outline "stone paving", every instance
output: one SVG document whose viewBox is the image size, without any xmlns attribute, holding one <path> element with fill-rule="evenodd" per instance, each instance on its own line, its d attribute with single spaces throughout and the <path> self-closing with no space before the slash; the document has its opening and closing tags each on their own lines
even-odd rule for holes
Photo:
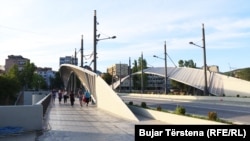
<svg viewBox="0 0 250 141">
<path fill-rule="evenodd" d="M 12 136 L 4 138 L 0 138 L 0 141 L 85 141 L 83 140 L 90 141 L 134 141 L 134 125 L 137 124 L 166 124 L 166 123 L 142 117 L 138 117 L 140 121 L 132 121 L 125 119 L 119 117 L 113 114 L 100 109 L 95 106 L 90 104 L 89 106 L 84 105 L 83 107 L 80 106 L 79 101 L 75 101 L 75 105 L 72 107 L 69 102 L 60 104 L 57 100 L 54 105 L 52 103 L 48 109 L 47 115 L 44 122 L 44 131 L 39 133 L 35 132 L 21 135 Z"/>
<path fill-rule="evenodd" d="M 134 124 L 164 124 L 163 122 L 147 119 L 140 117 L 140 122 L 132 121 L 125 119 L 119 117 L 113 114 L 107 112 L 98 108 L 94 105 L 88 105 L 90 106 L 83 105 L 83 107 L 80 106 L 78 100 L 73 107 L 68 104 L 58 104 L 52 105 L 52 107 L 48 114 L 47 120 L 48 122 L 48 131 L 44 133 L 36 139 L 39 141 L 58 141 L 56 140 L 65 141 L 81 141 L 85 140 L 90 141 L 92 140 L 97 141 L 104 141 L 108 140 L 117 141 L 134 141 Z"/>
</svg>

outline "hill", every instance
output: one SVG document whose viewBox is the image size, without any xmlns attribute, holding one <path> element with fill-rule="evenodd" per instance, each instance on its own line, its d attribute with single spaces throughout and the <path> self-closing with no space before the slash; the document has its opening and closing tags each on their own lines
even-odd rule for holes
<svg viewBox="0 0 250 141">
<path fill-rule="evenodd" d="M 241 68 L 243 69 L 238 69 L 227 72 L 221 73 L 225 75 L 234 77 L 245 80 L 250 81 L 250 68 Z"/>
</svg>

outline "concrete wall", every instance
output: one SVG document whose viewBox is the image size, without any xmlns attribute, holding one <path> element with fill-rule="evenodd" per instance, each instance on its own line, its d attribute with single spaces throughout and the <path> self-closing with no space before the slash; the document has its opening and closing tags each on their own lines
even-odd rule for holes
<svg viewBox="0 0 250 141">
<path fill-rule="evenodd" d="M 26 131 L 37 130 L 41 130 L 43 126 L 43 109 L 42 105 L 25 105 L 21 106 L 0 106 L 0 127 L 12 126 L 13 127 L 21 127 Z"/>
<path fill-rule="evenodd" d="M 47 91 L 24 91 L 24 98 L 23 96 L 24 100 L 23 99 L 24 103 L 23 105 L 31 105 L 37 102 L 37 100 L 38 102 L 40 97 L 41 99 L 46 96 L 49 92 Z M 33 95 L 43 95 L 41 97 L 39 96 L 35 98 L 34 99 Z M 34 100 L 36 101 L 33 101 Z"/>
<path fill-rule="evenodd" d="M 195 118 L 182 115 L 180 115 L 169 113 L 158 111 L 141 108 L 134 106 L 130 106 L 129 104 L 129 107 L 134 113 L 157 120 L 165 122 L 170 124 L 183 125 L 226 125 L 223 123 L 217 122 L 203 119 Z"/>
<path fill-rule="evenodd" d="M 127 106 L 121 99 L 107 84 L 100 76 L 96 78 L 96 83 L 99 85 L 96 87 L 97 99 L 97 104 L 98 108 L 100 108 L 110 112 L 119 116 L 125 118 L 132 120 L 139 121 L 135 115 L 131 111 Z"/>
<path fill-rule="evenodd" d="M 47 95 L 41 95 L 33 94 L 32 97 L 32 105 L 36 104 L 38 102 L 46 96 Z"/>
<path fill-rule="evenodd" d="M 245 98 L 243 97 L 227 97 L 209 96 L 200 96 L 182 95 L 174 95 L 156 94 L 143 94 L 129 93 L 131 94 L 125 93 L 119 93 L 120 96 L 124 95 L 135 96 L 147 98 L 166 98 L 168 100 L 179 100 L 196 101 L 210 101 L 215 103 L 219 102 L 223 103 L 224 102 L 238 102 L 244 104 L 249 104 L 250 106 L 250 97 Z"/>
</svg>

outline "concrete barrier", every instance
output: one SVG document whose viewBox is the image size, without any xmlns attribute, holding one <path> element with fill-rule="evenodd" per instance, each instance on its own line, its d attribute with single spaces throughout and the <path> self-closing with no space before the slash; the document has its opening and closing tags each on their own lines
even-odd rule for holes
<svg viewBox="0 0 250 141">
<path fill-rule="evenodd" d="M 132 111 L 136 114 L 146 117 L 161 121 L 171 124 L 182 125 L 226 125 L 225 123 L 215 122 L 217 121 L 212 121 L 204 119 L 194 118 L 195 117 L 190 117 L 183 115 L 178 115 L 176 114 L 159 111 L 148 109 L 138 107 L 130 105 L 127 106 L 132 110 L 130 111 Z"/>
<path fill-rule="evenodd" d="M 227 102 L 237 102 L 239 104 L 250 105 L 250 97 L 228 97 L 210 96 L 201 96 L 183 95 L 174 95 L 156 94 L 148 94 L 124 93 L 119 93 L 120 96 L 133 96 L 145 98 L 163 98 L 169 100 L 175 101 L 176 100 L 197 101 L 195 102 L 204 101 L 209 101 L 213 103 L 216 103 L 221 102 L 219 103 Z M 230 103 L 232 104 L 234 103 Z"/>
<path fill-rule="evenodd" d="M 21 127 L 24 131 L 41 130 L 43 126 L 43 109 L 42 105 L 25 105 L 21 106 L 0 106 L 0 127 L 7 127 L 5 126 L 14 127 Z"/>
</svg>

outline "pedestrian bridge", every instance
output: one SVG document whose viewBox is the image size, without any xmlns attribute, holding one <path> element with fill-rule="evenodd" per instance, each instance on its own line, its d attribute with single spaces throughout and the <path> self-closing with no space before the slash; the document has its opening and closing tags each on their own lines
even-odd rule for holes
<svg viewBox="0 0 250 141">
<path fill-rule="evenodd" d="M 134 120 L 138 121 L 137 117 L 135 116 L 127 106 L 121 99 L 113 90 L 100 76 L 93 72 L 87 69 L 73 65 L 67 64 L 62 64 L 59 71 L 64 83 L 65 88 L 69 88 L 70 83 L 72 80 L 72 75 L 78 78 L 83 86 L 91 93 L 96 103 L 97 107 L 103 109 L 119 116 L 121 116 L 127 119 Z M 224 95 L 227 96 L 235 96 L 239 95 L 241 97 L 245 96 L 250 97 L 250 82 L 243 80 L 227 76 L 217 73 L 208 71 L 207 73 L 208 83 L 207 81 L 208 87 L 209 93 L 210 93 L 216 96 L 220 96 Z M 204 71 L 200 69 L 187 68 L 167 67 L 167 78 L 175 80 L 200 90 L 204 90 Z M 165 77 L 165 67 L 159 67 L 157 68 L 150 68 L 143 70 L 144 73 L 153 74 Z M 118 81 L 112 86 L 115 88 L 119 87 L 120 81 Z M 121 82 L 129 78 L 129 76 L 122 78 Z M 138 72 L 131 75 L 139 74 L 142 72 Z"/>
<path fill-rule="evenodd" d="M 245 97 L 243 96 L 249 97 L 250 95 L 250 82 L 248 81 L 243 80 L 228 76 L 218 73 L 210 71 L 207 71 L 207 83 L 209 93 L 216 96 L 232 96 L 234 97 L 238 95 L 241 97 Z M 192 87 L 203 91 L 204 89 L 204 70 L 200 69 L 191 68 L 179 67 L 167 67 L 167 75 L 168 79 L 170 79 L 183 83 Z M 148 68 L 143 70 L 143 73 L 150 74 L 159 75 L 157 76 L 165 77 L 165 67 L 151 67 L 153 68 Z M 117 81 L 114 85 L 113 83 L 113 88 L 115 89 L 124 81 L 129 78 L 129 76 L 125 76 L 121 81 Z M 140 71 L 138 72 L 132 74 L 132 75 L 141 74 L 142 72 Z"/>
<path fill-rule="evenodd" d="M 63 80 L 64 85 L 67 89 L 68 88 L 72 79 L 69 79 L 75 76 L 79 79 L 84 88 L 90 92 L 94 100 L 97 107 L 121 117 L 131 120 L 135 121 L 139 121 L 137 118 L 127 106 L 121 99 L 107 84 L 102 78 L 95 73 L 84 68 L 73 65 L 68 64 L 64 64 L 60 66 L 60 68 L 59 72 Z"/>
</svg>

